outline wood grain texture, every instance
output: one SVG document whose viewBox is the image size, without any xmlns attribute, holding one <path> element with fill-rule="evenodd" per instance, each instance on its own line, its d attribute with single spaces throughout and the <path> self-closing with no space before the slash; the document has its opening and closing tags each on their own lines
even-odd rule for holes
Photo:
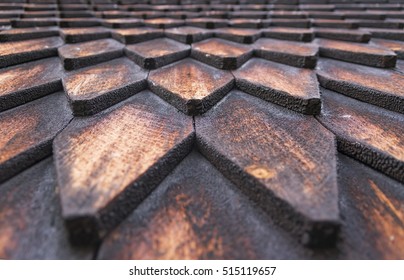
<svg viewBox="0 0 404 280">
<path fill-rule="evenodd" d="M 390 40 L 378 39 L 372 39 L 371 42 L 371 44 L 373 44 L 377 46 L 381 46 L 387 48 L 396 53 L 398 59 L 404 59 L 404 42 Z"/>
<path fill-rule="evenodd" d="M 372 28 L 364 28 L 364 30 L 365 30 L 371 34 L 372 38 L 379 38 L 391 40 L 404 41 L 404 30 L 402 29 L 392 29 Z"/>
<path fill-rule="evenodd" d="M 118 42 L 112 39 L 102 39 L 93 41 L 75 44 L 64 45 L 58 49 L 59 56 L 63 63 L 65 70 L 73 70 L 93 65 L 110 60 L 117 58 L 123 55 L 124 46 Z"/>
<path fill-rule="evenodd" d="M 42 27 L 40 28 L 22 28 L 8 29 L 1 32 L 0 33 L 0 41 L 3 42 L 7 42 L 25 40 L 43 38 L 47 37 L 58 36 L 59 34 L 59 29 L 56 27 Z"/>
<path fill-rule="evenodd" d="M 340 231 L 341 241 L 337 248 L 340 253 L 338 258 L 343 259 L 404 259 L 404 185 L 400 184 L 396 181 L 389 178 L 364 165 L 345 156 L 341 155 L 339 158 L 339 167 L 340 205 L 343 224 Z"/>
<path fill-rule="evenodd" d="M 144 91 L 104 112 L 91 117 L 74 119 L 69 125 L 54 141 L 54 155 L 60 188 L 63 215 L 73 243 L 89 243 L 96 242 L 125 218 L 191 150 L 194 138 L 192 119 L 181 113 L 150 92 Z"/>
<path fill-rule="evenodd" d="M 160 96 L 168 102 L 186 114 L 193 115 L 202 114 L 208 110 L 222 98 L 228 92 L 233 88 L 234 80 L 232 75 L 228 72 L 223 71 L 204 64 L 192 59 L 188 58 L 178 62 L 150 72 L 148 79 L 148 83 L 151 90 Z"/>
<path fill-rule="evenodd" d="M 325 38 L 327 39 L 338 40 L 355 42 L 368 43 L 371 37 L 371 34 L 368 32 L 360 30 L 352 30 L 348 29 L 344 30 L 343 29 L 325 28 L 314 28 L 313 30 L 316 37 L 321 38 Z"/>
<path fill-rule="evenodd" d="M 54 138 L 68 123 L 72 117 L 66 98 L 62 92 L 58 92 L 31 102 L 13 109 L 0 113 L 0 150 L 0 182 L 4 181 L 38 161 L 50 155 L 52 151 L 52 142 Z"/>
<path fill-rule="evenodd" d="M 260 59 L 255 58 L 250 60 L 237 70 L 232 72 L 236 79 L 236 86 L 243 91 L 267 101 L 280 105 L 300 113 L 314 115 L 319 113 L 321 109 L 321 103 L 318 83 L 314 71 L 307 69 L 297 68 Z"/>
<path fill-rule="evenodd" d="M 404 135 L 404 116 L 400 114 L 393 112 L 349 98 L 334 92 L 322 90 L 323 105 L 322 114 L 318 116 L 319 121 L 337 136 L 338 144 L 338 148 L 341 152 L 353 157 L 398 180 L 404 183 L 404 140 L 402 136 Z"/>
<path fill-rule="evenodd" d="M 270 27 L 272 28 L 263 29 L 261 30 L 263 38 L 264 37 L 268 37 L 278 39 L 286 40 L 299 41 L 306 42 L 310 42 L 313 40 L 314 36 L 313 32 L 309 29 L 296 28 L 278 27 Z"/>
<path fill-rule="evenodd" d="M 385 48 L 367 44 L 354 43 L 348 42 L 344 42 L 332 40 L 320 39 L 316 39 L 314 43 L 318 45 L 320 50 L 320 56 L 332 58 L 344 61 L 376 67 L 383 68 L 394 68 L 396 64 L 397 57 L 395 53 L 390 50 Z"/>
<path fill-rule="evenodd" d="M 206 29 L 189 26 L 184 26 L 182 27 L 181 27 L 166 29 L 165 32 L 166 37 L 173 39 L 185 44 L 191 44 L 200 41 L 204 40 L 213 36 L 213 31 L 207 30 Z"/>
<path fill-rule="evenodd" d="M 84 28 L 100 26 L 102 24 L 101 23 L 100 19 L 96 18 L 61 18 L 59 22 L 59 27 L 62 28 Z"/>
<path fill-rule="evenodd" d="M 178 42 L 171 39 L 165 38 L 159 38 L 157 39 L 151 40 L 144 42 L 127 46 L 125 49 L 125 54 L 143 68 L 148 69 L 156 69 L 189 56 L 190 50 L 190 46 Z"/>
<path fill-rule="evenodd" d="M 247 44 L 251 44 L 255 42 L 260 36 L 261 38 L 261 31 L 259 30 L 254 29 L 236 28 L 219 28 L 214 31 L 215 37 L 221 38 L 227 40 L 233 41 L 238 43 Z"/>
<path fill-rule="evenodd" d="M 254 54 L 259 57 L 281 63 L 296 67 L 307 68 L 314 68 L 316 65 L 318 54 L 318 47 L 313 44 L 304 44 L 291 41 L 271 39 L 262 38 L 255 42 L 254 47 Z"/>
<path fill-rule="evenodd" d="M 371 104 L 373 104 L 400 113 L 404 113 L 404 75 L 396 71 L 384 69 L 379 69 L 371 67 L 332 60 L 324 59 L 320 59 L 317 65 L 317 75 L 321 86 Z"/>
<path fill-rule="evenodd" d="M 68 96 L 71 107 L 75 116 L 91 115 L 99 112 L 145 89 L 147 86 L 146 78 L 148 73 L 130 60 L 126 58 L 119 58 L 114 60 L 92 66 L 69 73 L 63 80 L 64 89 Z"/>
<path fill-rule="evenodd" d="M 111 37 L 111 32 L 109 29 L 101 27 L 88 27 L 86 28 L 64 28 L 60 29 L 60 36 L 65 42 L 70 44 L 91 41 L 95 40 L 104 39 Z"/>
<path fill-rule="evenodd" d="M 162 29 L 169 28 L 178 27 L 184 25 L 184 20 L 167 18 L 156 18 L 154 19 L 150 19 L 144 20 L 145 27 L 146 26 L 156 28 L 164 28 Z"/>
<path fill-rule="evenodd" d="M 103 259 L 297 259 L 306 257 L 306 251 L 292 238 L 265 216 L 261 210 L 256 208 L 231 182 L 226 179 L 205 159 L 199 153 L 193 152 L 183 160 L 180 164 L 142 204 L 116 229 L 106 238 L 99 251 L 98 258 Z"/>
<path fill-rule="evenodd" d="M 61 79 L 63 76 L 63 68 L 59 59 L 55 57 L 35 61 L 10 67 L 0 70 L 0 112 L 17 106 L 57 91 L 62 90 L 62 84 Z"/>
<path fill-rule="evenodd" d="M 198 43 L 192 44 L 191 56 L 196 59 L 210 65 L 220 69 L 230 70 L 239 68 L 243 64 L 252 56 L 253 52 L 252 48 L 246 45 L 236 43 L 221 39 L 213 38 L 212 39 L 208 39 Z"/>
<path fill-rule="evenodd" d="M 116 40 L 124 44 L 133 44 L 142 42 L 158 38 L 164 37 L 164 32 L 162 29 L 158 29 L 146 27 L 138 27 L 140 28 L 121 29 L 117 29 L 112 32 L 112 37 Z"/>
<path fill-rule="evenodd" d="M 0 259 L 88 259 L 92 258 L 93 252 L 93 248 L 79 248 L 71 247 L 67 238 L 67 232 L 63 223 L 56 184 L 56 175 L 54 166 L 51 158 L 47 158 L 8 181 L 0 185 L 0 191 L 2 195 L 0 197 Z"/>
<path fill-rule="evenodd" d="M 0 44 L 0 68 L 23 63 L 39 59 L 48 57 L 57 56 L 57 48 L 63 45 L 63 41 L 58 37 L 50 37 L 41 39 L 29 40 L 5 43 Z"/>
<path fill-rule="evenodd" d="M 271 104 L 265 103 L 254 97 L 237 91 L 233 91 L 210 111 L 195 120 L 198 149 L 228 178 L 269 213 L 275 221 L 300 238 L 304 244 L 315 246 L 327 246 L 335 243 L 338 229 L 338 217 L 336 167 L 336 145 L 334 136 L 312 117 L 299 114 Z"/>
</svg>

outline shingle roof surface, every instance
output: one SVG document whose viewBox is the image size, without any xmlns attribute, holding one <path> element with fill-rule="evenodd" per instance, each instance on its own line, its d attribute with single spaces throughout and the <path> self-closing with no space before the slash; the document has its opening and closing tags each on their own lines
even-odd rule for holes
<svg viewBox="0 0 404 280">
<path fill-rule="evenodd" d="M 283 0 L 172 0 L 128 0 L 14 1 L 0 0 L 0 258 L 13 259 L 315 259 L 404 259 L 404 1 Z"/>
</svg>

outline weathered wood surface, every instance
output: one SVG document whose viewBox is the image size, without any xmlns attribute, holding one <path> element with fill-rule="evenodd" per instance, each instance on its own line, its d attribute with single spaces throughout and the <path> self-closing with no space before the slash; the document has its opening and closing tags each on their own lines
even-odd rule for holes
<svg viewBox="0 0 404 280">
<path fill-rule="evenodd" d="M 89 259 L 93 257 L 93 248 L 77 248 L 70 245 L 67 238 L 67 233 L 61 215 L 55 169 L 51 158 L 47 158 L 8 181 L 0 185 L 0 259 Z"/>
<path fill-rule="evenodd" d="M 103 259 L 295 259 L 307 257 L 306 250 L 295 240 L 269 220 L 263 212 L 252 204 L 231 182 L 226 179 L 205 159 L 199 153 L 193 152 L 187 157 L 180 164 L 144 202 L 116 229 L 106 238 L 99 251 L 98 258 Z"/>
<path fill-rule="evenodd" d="M 146 77 L 148 73 L 127 58 L 119 58 L 114 60 L 92 66 L 72 72 L 68 73 L 63 80 L 64 88 L 69 100 L 73 113 L 78 116 L 89 115 L 97 113 L 133 95 L 147 87 Z"/>
<path fill-rule="evenodd" d="M 186 22 L 187 25 L 202 28 L 211 29 L 222 28 L 227 27 L 227 21 L 226 19 L 214 18 L 202 17 L 197 18 L 187 19 Z"/>
<path fill-rule="evenodd" d="M 58 92 L 31 102 L 13 109 L 0 113 L 0 182 L 2 182 L 18 173 L 38 161 L 50 155 L 52 151 L 52 141 L 57 134 L 68 124 L 72 117 L 66 98 L 62 92 Z"/>
<path fill-rule="evenodd" d="M 317 65 L 317 74 L 320 85 L 326 88 L 366 102 L 372 104 L 400 113 L 404 113 L 404 74 L 388 69 L 381 69 L 349 63 L 325 59 L 320 59 Z"/>
<path fill-rule="evenodd" d="M 191 115 L 201 114 L 207 111 L 233 88 L 234 79 L 231 73 L 217 69 L 192 59 L 187 58 L 178 62 L 150 72 L 148 79 L 148 84 L 152 91 L 160 96 L 172 105 L 186 114 Z"/>
<path fill-rule="evenodd" d="M 316 64 L 318 55 L 318 47 L 313 44 L 304 44 L 292 41 L 280 40 L 263 38 L 254 43 L 254 54 L 259 57 L 292 66 L 304 68 L 314 68 Z"/>
<path fill-rule="evenodd" d="M 233 41 L 238 43 L 247 44 L 251 44 L 255 42 L 260 36 L 261 38 L 261 31 L 259 30 L 254 29 L 232 28 L 219 28 L 214 31 L 215 37 L 221 38 L 226 40 Z"/>
<path fill-rule="evenodd" d="M 74 43 L 78 43 L 95 40 L 104 39 L 111 37 L 111 32 L 109 29 L 101 27 L 89 27 L 85 28 L 64 28 L 60 29 L 60 36 L 65 42 L 70 44 Z"/>
<path fill-rule="evenodd" d="M 397 57 L 395 53 L 388 49 L 368 44 L 344 42 L 333 40 L 320 39 L 316 39 L 314 43 L 318 45 L 320 50 L 320 56 L 327 57 L 344 61 L 360 64 L 376 67 L 385 68 L 394 68 L 396 64 Z"/>
<path fill-rule="evenodd" d="M 56 56 L 55 58 L 48 58 L 10 67 L 4 69 L 0 69 L 0 112 L 12 108 L 54 92 L 62 90 L 62 84 L 61 79 L 63 76 L 63 68 L 59 60 Z"/>
<path fill-rule="evenodd" d="M 268 61 L 262 59 L 252 58 L 241 67 L 233 72 L 236 79 L 236 84 L 239 89 L 250 94 L 270 102 L 280 105 L 297 112 L 314 115 L 319 113 L 321 109 L 321 104 L 319 88 L 315 72 L 309 69 L 303 69 Z"/>
<path fill-rule="evenodd" d="M 267 210 L 277 222 L 299 237 L 303 243 L 314 246 L 330 245 L 335 243 L 338 230 L 338 208 L 336 172 L 336 142 L 334 136 L 312 117 L 299 114 L 271 104 L 263 102 L 256 98 L 237 91 L 233 91 L 210 111 L 195 120 L 198 149 L 222 172 L 263 208 Z"/>
<path fill-rule="evenodd" d="M 198 43 L 192 44 L 191 56 L 196 59 L 200 61 L 220 69 L 230 70 L 239 68 L 243 64 L 252 57 L 253 51 L 251 47 L 241 44 L 236 43 L 221 39 L 213 38 L 212 39 L 208 39 Z"/>
<path fill-rule="evenodd" d="M 179 19 L 163 18 L 157 18 L 153 19 L 148 19 L 144 20 L 144 22 L 145 26 L 146 26 L 154 28 L 160 28 L 164 29 L 167 28 L 171 28 L 178 27 L 184 25 L 184 20 Z"/>
<path fill-rule="evenodd" d="M 340 204 L 342 223 L 340 235 L 341 239 L 337 247 L 339 253 L 338 258 L 343 259 L 404 259 L 404 186 L 396 181 L 387 177 L 364 165 L 345 156 L 341 155 L 339 158 L 339 178 Z"/>
<path fill-rule="evenodd" d="M 93 41 L 75 44 L 70 44 L 62 46 L 58 50 L 59 56 L 63 63 L 65 70 L 73 70 L 93 65 L 110 60 L 117 58 L 123 55 L 124 46 L 115 40 L 111 39 L 102 39 Z"/>
<path fill-rule="evenodd" d="M 151 40 L 144 42 L 127 46 L 125 49 L 125 54 L 131 59 L 143 68 L 148 69 L 154 69 L 159 68 L 166 65 L 182 59 L 189 56 L 191 50 L 189 45 L 183 44 L 168 38 L 160 38 Z"/>
<path fill-rule="evenodd" d="M 342 29 L 328 28 L 314 28 L 313 31 L 316 37 L 320 38 L 324 38 L 328 39 L 345 41 L 358 42 L 365 43 L 369 42 L 370 38 L 371 38 L 371 34 L 365 31 L 359 30 L 352 30 L 348 29 L 344 30 Z"/>
<path fill-rule="evenodd" d="M 59 34 L 59 28 L 55 27 L 41 27 L 39 28 L 18 28 L 8 29 L 1 32 L 0 33 L 0 41 L 3 42 L 7 42 L 25 40 L 42 38 L 49 37 L 58 36 Z"/>
<path fill-rule="evenodd" d="M 57 56 L 57 48 L 63 45 L 63 41 L 58 37 L 50 37 L 48 38 L 29 40 L 19 41 L 0 44 L 0 68 L 23 63 L 39 59 L 48 57 Z"/>
<path fill-rule="evenodd" d="M 201 28 L 194 27 L 190 26 L 185 26 L 181 27 L 166 29 L 165 32 L 165 36 L 169 38 L 173 39 L 185 44 L 190 44 L 207 39 L 213 36 L 213 32 L 212 31 Z"/>
<path fill-rule="evenodd" d="M 372 39 L 371 42 L 371 44 L 373 44 L 377 46 L 381 46 L 387 48 L 396 53 L 398 59 L 404 59 L 404 42 L 395 41 L 391 40 L 379 39 Z"/>
<path fill-rule="evenodd" d="M 294 28 L 282 27 L 270 27 L 272 28 L 263 29 L 261 30 L 263 38 L 264 37 L 268 37 L 277 39 L 288 40 L 306 42 L 310 42 L 313 40 L 314 36 L 313 32 L 309 29 Z"/>
<path fill-rule="evenodd" d="M 143 26 L 143 21 L 142 19 L 130 18 L 119 18 L 117 19 L 110 19 L 104 20 L 102 21 L 102 25 L 109 28 L 131 28 Z"/>
<path fill-rule="evenodd" d="M 191 150 L 194 138 L 192 119 L 178 111 L 150 92 L 146 91 L 137 94 L 133 97 L 103 112 L 92 117 L 74 119 L 64 131 L 58 135 L 54 142 L 54 157 L 58 175 L 63 213 L 73 243 L 89 243 L 97 241 L 129 214 Z"/>
<path fill-rule="evenodd" d="M 162 29 L 158 29 L 146 27 L 138 27 L 140 28 L 120 29 L 114 30 L 112 33 L 112 37 L 116 40 L 124 44 L 133 44 L 142 42 L 147 41 L 153 39 L 164 37 L 164 32 Z"/>
<path fill-rule="evenodd" d="M 328 90 L 322 90 L 323 105 L 322 112 L 317 118 L 320 122 L 337 136 L 338 144 L 338 149 L 342 152 L 361 161 L 386 174 L 404 183 L 404 117 L 403 115 L 370 105 Z"/>
</svg>

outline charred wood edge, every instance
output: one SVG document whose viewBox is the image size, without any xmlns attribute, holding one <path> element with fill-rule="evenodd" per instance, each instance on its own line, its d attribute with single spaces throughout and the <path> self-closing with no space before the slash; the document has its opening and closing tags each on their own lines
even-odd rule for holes
<svg viewBox="0 0 404 280">
<path fill-rule="evenodd" d="M 150 90 L 157 95 L 170 104 L 175 107 L 182 112 L 188 115 L 198 115 L 202 114 L 207 111 L 212 107 L 219 101 L 229 92 L 234 88 L 234 77 L 227 83 L 223 86 L 215 90 L 209 95 L 202 99 L 194 99 L 188 100 L 184 99 L 178 95 L 173 93 L 167 89 L 151 81 L 149 81 L 154 79 L 149 77 L 148 80 L 148 85 Z"/>
<path fill-rule="evenodd" d="M 74 116 L 87 116 L 95 114 L 100 112 L 122 101 L 147 88 L 147 84 L 146 79 L 143 79 L 127 85 L 104 93 L 100 95 L 93 98 L 88 98 L 84 97 L 81 99 L 72 98 L 68 95 L 69 104 L 73 112 Z"/>
<path fill-rule="evenodd" d="M 179 34 L 168 32 L 166 30 L 165 35 L 166 37 L 180 42 L 186 44 L 191 44 L 197 42 L 213 37 L 213 33 L 208 31 L 206 32 L 197 33 L 193 34 Z"/>
<path fill-rule="evenodd" d="M 44 49 L 40 50 L 25 52 L 18 53 L 2 56 L 0 62 L 0 68 L 4 68 L 10 66 L 17 65 L 23 63 L 45 58 L 56 56 L 58 55 L 57 51 L 58 47 L 54 47 L 52 48 Z"/>
<path fill-rule="evenodd" d="M 318 53 L 312 56 L 302 56 L 290 53 L 284 53 L 280 52 L 263 50 L 255 49 L 253 54 L 257 57 L 259 57 L 264 59 L 281 63 L 296 67 L 314 69 L 316 66 L 318 58 Z"/>
<path fill-rule="evenodd" d="M 192 150 L 195 140 L 195 132 L 194 131 L 178 144 L 166 154 L 156 163 L 151 167 L 138 179 L 124 190 L 106 206 L 97 213 L 91 213 L 87 215 L 71 216 L 64 216 L 65 224 L 68 230 L 70 242 L 74 245 L 79 246 L 94 244 L 99 243 L 105 236 L 128 216 L 164 179 Z"/>
<path fill-rule="evenodd" d="M 334 247 L 337 241 L 340 227 L 340 220 L 335 220 L 313 221 L 296 211 L 286 202 L 278 198 L 269 190 L 258 181 L 246 173 L 239 167 L 204 141 L 203 137 L 199 136 L 197 132 L 196 140 L 197 148 L 222 174 L 238 187 L 248 197 L 266 212 L 276 224 L 283 228 L 299 239 L 302 244 L 308 247 L 315 248 L 325 248 Z"/>
<path fill-rule="evenodd" d="M 240 56 L 228 57 L 222 57 L 215 55 L 211 54 L 208 56 L 202 51 L 197 50 L 193 48 L 192 47 L 191 56 L 191 57 L 204 63 L 220 69 L 227 70 L 235 70 L 251 58 L 253 54 L 253 50 L 252 49 L 244 54 Z"/>
<path fill-rule="evenodd" d="M 341 50 L 337 50 L 329 48 L 325 48 L 320 46 L 319 48 L 320 52 L 320 56 L 332 58 L 343 61 L 375 67 L 382 68 L 393 68 L 396 66 L 397 56 L 395 55 L 384 55 L 374 54 L 358 53 L 354 53 L 349 51 Z"/>
<path fill-rule="evenodd" d="M 108 52 L 95 55 L 88 56 L 75 58 L 67 58 L 62 55 L 59 54 L 60 57 L 66 70 L 74 70 L 85 67 L 94 65 L 114 59 L 123 56 L 123 47 L 122 49 L 110 51 Z"/>
<path fill-rule="evenodd" d="M 172 53 L 156 57 L 144 57 L 133 51 L 129 49 L 125 48 L 124 52 L 127 57 L 143 68 L 148 69 L 154 69 L 159 68 L 166 65 L 182 59 L 188 57 L 191 51 L 190 47 L 187 48 L 187 49 Z"/>
<path fill-rule="evenodd" d="M 294 97 L 285 92 L 273 89 L 268 88 L 255 84 L 243 79 L 238 78 L 236 77 L 236 84 L 237 88 L 246 93 L 250 94 L 259 98 L 266 101 L 279 105 L 291 110 L 308 115 L 316 115 L 320 114 L 321 110 L 321 104 L 322 104 L 320 96 L 316 98 L 303 99 Z"/>
<path fill-rule="evenodd" d="M 112 31 L 112 38 L 124 44 L 132 44 L 139 43 L 151 40 L 164 37 L 164 32 L 162 31 L 155 30 L 155 31 L 147 33 L 141 34 L 135 34 L 123 35 L 117 32 Z"/>
<path fill-rule="evenodd" d="M 226 40 L 244 44 L 253 44 L 255 41 L 261 37 L 261 32 L 257 33 L 258 34 L 246 35 L 238 35 L 226 33 L 225 31 L 223 32 L 215 32 L 214 36 L 218 38 L 224 39 Z"/>
<path fill-rule="evenodd" d="M 15 91 L 6 95 L 0 96 L 0 112 L 22 105 L 34 100 L 45 96 L 55 92 L 64 90 L 63 89 L 61 77 L 53 81 L 25 89 Z"/>
<path fill-rule="evenodd" d="M 3 42 L 9 42 L 25 40 L 34 39 L 44 38 L 46 37 L 59 36 L 59 30 L 55 29 L 55 30 L 45 30 L 38 32 L 31 32 L 16 34 L 14 34 L 0 33 L 0 41 Z"/>
<path fill-rule="evenodd" d="M 106 30 L 102 32 L 91 33 L 79 34 L 67 34 L 61 31 L 60 32 L 60 36 L 65 42 L 66 43 L 71 44 L 85 42 L 103 39 L 111 38 L 111 31 L 107 30 Z"/>
<path fill-rule="evenodd" d="M 388 93 L 373 89 L 369 88 L 353 83 L 347 82 L 340 80 L 334 80 L 330 78 L 318 71 L 317 72 L 317 77 L 320 84 L 323 87 L 345 95 L 364 102 L 371 104 L 393 111 L 404 114 L 404 99 L 398 96 L 394 96 Z"/>
</svg>

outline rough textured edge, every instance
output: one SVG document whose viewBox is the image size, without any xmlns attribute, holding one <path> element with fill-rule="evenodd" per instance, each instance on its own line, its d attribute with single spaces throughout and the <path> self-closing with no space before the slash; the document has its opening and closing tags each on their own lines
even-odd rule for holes
<svg viewBox="0 0 404 280">
<path fill-rule="evenodd" d="M 300 213 L 296 212 L 290 205 L 276 197 L 272 192 L 264 187 L 255 179 L 241 170 L 238 166 L 217 151 L 206 142 L 196 128 L 196 140 L 198 149 L 224 176 L 241 189 L 241 191 L 261 207 L 264 211 L 268 213 L 275 223 L 288 231 L 294 236 L 299 238 L 300 242 L 309 247 L 333 247 L 336 243 L 340 226 L 339 221 L 335 220 L 323 221 L 312 221 L 308 219 Z"/>
</svg>

